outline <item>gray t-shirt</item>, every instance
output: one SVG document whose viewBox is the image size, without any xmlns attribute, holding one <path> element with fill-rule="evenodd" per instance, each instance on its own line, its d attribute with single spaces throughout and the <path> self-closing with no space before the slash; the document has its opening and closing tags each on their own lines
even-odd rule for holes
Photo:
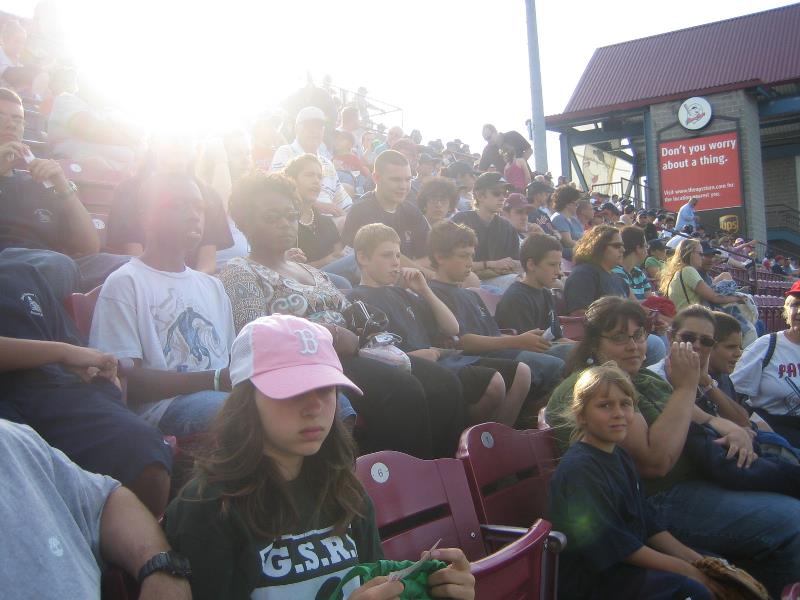
<svg viewBox="0 0 800 600">
<path fill-rule="evenodd" d="M 86 472 L 73 463 L 60 451 L 51 447 L 30 427 L 0 419 L 0 479 L 4 488 L 0 498 L 0 528 L 2 535 L 0 546 L 0 588 L 3 598 L 34 598 L 38 600 L 100 597 L 100 524 L 103 508 L 110 493 L 121 484 L 109 477 Z"/>
</svg>

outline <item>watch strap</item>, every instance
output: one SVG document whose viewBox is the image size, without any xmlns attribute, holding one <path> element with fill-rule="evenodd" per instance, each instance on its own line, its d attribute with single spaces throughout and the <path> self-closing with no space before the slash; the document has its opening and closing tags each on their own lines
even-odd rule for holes
<svg viewBox="0 0 800 600">
<path fill-rule="evenodd" d="M 141 568 L 138 574 L 137 580 L 140 585 L 146 577 L 158 571 L 163 571 L 168 573 L 173 576 L 188 579 L 191 575 L 191 567 L 188 559 L 173 551 L 159 553 L 150 558 Z"/>
</svg>

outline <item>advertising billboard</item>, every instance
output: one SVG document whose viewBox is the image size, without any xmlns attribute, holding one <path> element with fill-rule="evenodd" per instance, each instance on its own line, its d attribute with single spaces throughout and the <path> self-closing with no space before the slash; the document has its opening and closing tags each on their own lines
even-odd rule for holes
<svg viewBox="0 0 800 600">
<path fill-rule="evenodd" d="M 693 197 L 699 198 L 697 210 L 722 209 L 742 206 L 742 193 L 739 140 L 737 131 L 703 136 L 659 143 L 659 168 L 662 202 L 666 210 L 675 212 Z"/>
</svg>

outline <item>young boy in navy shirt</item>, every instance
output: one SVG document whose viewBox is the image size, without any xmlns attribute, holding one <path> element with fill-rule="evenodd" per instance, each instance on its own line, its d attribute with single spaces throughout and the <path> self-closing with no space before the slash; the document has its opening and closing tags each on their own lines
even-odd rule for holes
<svg viewBox="0 0 800 600">
<path fill-rule="evenodd" d="M 361 272 L 361 284 L 348 293 L 350 300 L 360 300 L 383 311 L 389 319 L 388 330 L 403 339 L 397 345 L 411 357 L 432 361 L 456 373 L 462 383 L 467 411 L 471 421 L 480 422 L 491 420 L 513 425 L 530 387 L 530 370 L 524 365 L 511 360 L 483 358 L 435 348 L 438 338 L 456 336 L 460 330 L 459 324 L 452 312 L 431 290 L 420 270 L 400 267 L 400 239 L 394 229 L 382 224 L 371 224 L 360 228 L 354 239 L 354 247 Z"/>
<path fill-rule="evenodd" d="M 554 299 L 550 289 L 555 286 L 561 272 L 562 249 L 560 243 L 550 236 L 541 234 L 531 234 L 523 244 L 520 250 L 520 259 L 524 272 L 523 280 L 513 283 L 504 294 L 497 306 L 495 318 L 501 328 L 513 329 L 520 333 L 535 330 L 549 331 L 553 339 L 560 343 L 572 341 L 564 338 L 556 311 Z M 561 348 L 564 357 L 570 345 Z"/>
<path fill-rule="evenodd" d="M 446 304 L 458 321 L 461 347 L 464 352 L 496 358 L 503 358 L 522 361 L 530 367 L 532 380 L 537 392 L 552 388 L 560 379 L 565 363 L 555 352 L 560 345 L 550 343 L 542 329 L 529 328 L 519 335 L 501 335 L 498 324 L 476 292 L 462 287 L 462 283 L 471 271 L 477 239 L 473 231 L 466 226 L 446 221 L 435 224 L 429 238 L 429 251 L 431 264 L 436 270 L 435 278 L 429 286 L 440 300 Z"/>
</svg>

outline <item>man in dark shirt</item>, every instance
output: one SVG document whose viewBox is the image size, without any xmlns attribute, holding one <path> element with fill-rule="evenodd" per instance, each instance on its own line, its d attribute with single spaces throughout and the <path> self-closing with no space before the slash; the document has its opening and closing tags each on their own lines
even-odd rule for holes
<svg viewBox="0 0 800 600">
<path fill-rule="evenodd" d="M 477 275 L 483 280 L 504 290 L 513 280 L 519 270 L 519 237 L 513 226 L 501 216 L 503 205 L 510 185 L 499 173 L 484 173 L 477 179 L 473 191 L 477 210 L 460 212 L 453 216 L 452 221 L 469 226 L 476 234 L 478 243 L 475 253 L 475 259 L 478 263 Z"/>
<path fill-rule="evenodd" d="M 59 300 L 52 293 L 49 285 L 35 268 L 24 262 L 2 259 L 0 263 L 0 338 L 3 348 L 0 372 L 0 418 L 30 425 L 50 444 L 59 449 L 86 470 L 112 476 L 131 488 L 155 515 L 161 514 L 167 503 L 171 452 L 158 431 L 126 408 L 116 377 L 116 361 L 114 357 L 80 346 L 81 342 L 74 336 L 70 320 Z"/>
<path fill-rule="evenodd" d="M 501 155 L 500 150 L 500 145 L 502 142 L 502 134 L 498 132 L 495 126 L 490 124 L 485 124 L 482 130 L 482 137 L 487 143 L 482 153 L 478 166 L 478 170 L 483 172 L 491 170 L 503 174 L 506 164 Z"/>
<path fill-rule="evenodd" d="M 701 254 L 702 262 L 698 271 L 706 285 L 712 286 L 714 282 L 710 272 L 714 265 L 715 257 L 721 255 L 720 251 L 713 248 L 710 243 L 703 241 L 701 244 Z"/>
<path fill-rule="evenodd" d="M 22 100 L 11 90 L 0 88 L 0 212 L 0 254 L 3 258 L 23 261 L 35 266 L 50 284 L 57 298 L 63 299 L 73 292 L 90 289 L 101 283 L 110 272 L 127 262 L 129 258 L 99 253 L 99 239 L 91 218 L 79 198 L 75 184 L 68 180 L 57 161 L 36 159 L 28 147 L 21 142 L 25 128 Z"/>
</svg>

